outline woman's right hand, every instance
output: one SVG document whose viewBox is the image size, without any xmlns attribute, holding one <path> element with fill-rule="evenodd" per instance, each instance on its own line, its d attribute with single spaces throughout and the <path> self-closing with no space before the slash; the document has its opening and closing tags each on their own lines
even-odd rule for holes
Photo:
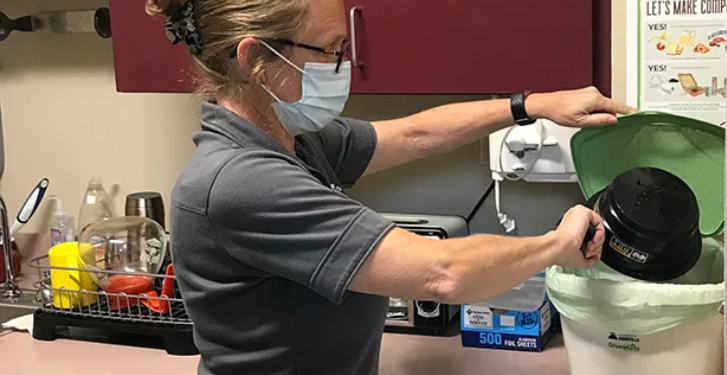
<svg viewBox="0 0 727 375">
<path fill-rule="evenodd" d="M 555 233 L 559 243 L 556 255 L 555 264 L 559 266 L 581 268 L 589 268 L 595 265 L 600 259 L 605 238 L 605 229 L 601 217 L 593 211 L 581 205 L 579 205 L 570 209 L 564 216 Z M 592 226 L 595 230 L 595 234 L 591 240 L 587 243 L 584 252 L 581 248 L 589 226 Z"/>
</svg>

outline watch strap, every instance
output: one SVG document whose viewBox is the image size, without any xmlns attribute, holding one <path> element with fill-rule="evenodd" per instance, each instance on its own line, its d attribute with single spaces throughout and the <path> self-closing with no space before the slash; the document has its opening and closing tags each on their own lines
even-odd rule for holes
<svg viewBox="0 0 727 375">
<path fill-rule="evenodd" d="M 524 92 L 520 93 L 516 93 L 511 96 L 510 105 L 512 115 L 517 125 L 522 126 L 534 124 L 537 121 L 531 118 L 530 118 L 525 108 L 525 101 L 527 96 L 530 92 Z"/>
</svg>

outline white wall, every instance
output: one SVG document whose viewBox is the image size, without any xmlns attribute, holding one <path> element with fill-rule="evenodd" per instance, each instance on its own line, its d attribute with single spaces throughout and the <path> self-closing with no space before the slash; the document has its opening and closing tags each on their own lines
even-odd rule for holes
<svg viewBox="0 0 727 375">
<path fill-rule="evenodd" d="M 88 180 L 96 175 L 108 185 L 119 185 L 115 196 L 118 210 L 122 211 L 125 194 L 140 190 L 162 191 L 167 203 L 172 185 L 193 149 L 190 137 L 198 128 L 198 99 L 191 95 L 121 94 L 115 92 L 111 42 L 91 35 L 37 35 L 16 33 L 4 42 L 0 42 L 0 94 L 5 140 L 6 166 L 1 189 L 11 212 L 15 214 L 33 186 L 44 176 L 51 179 L 51 193 L 61 196 L 70 214 L 75 217 Z M 400 168 L 362 181 L 353 192 L 354 196 L 378 210 L 466 214 L 487 185 L 484 168 L 477 163 L 478 147 L 474 144 L 453 153 Z M 352 99 L 346 114 L 369 119 L 401 116 L 440 104 L 470 98 L 445 96 L 357 96 Z M 580 196 L 576 185 L 540 185 L 512 184 L 506 203 L 525 216 L 534 205 L 555 218 Z M 13 17 L 39 10 L 93 8 L 106 4 L 100 0 L 0 0 L 0 9 Z M 615 1 L 614 94 L 616 98 L 625 98 L 624 76 L 625 66 L 623 23 L 625 19 L 625 1 Z M 29 232 L 46 231 L 50 216 L 46 204 L 24 231 Z M 487 207 L 476 226 L 479 231 L 497 231 L 493 213 Z M 549 224 L 537 225 L 535 219 L 524 218 L 528 232 L 543 231 Z M 444 197 L 438 204 L 433 197 Z"/>
</svg>

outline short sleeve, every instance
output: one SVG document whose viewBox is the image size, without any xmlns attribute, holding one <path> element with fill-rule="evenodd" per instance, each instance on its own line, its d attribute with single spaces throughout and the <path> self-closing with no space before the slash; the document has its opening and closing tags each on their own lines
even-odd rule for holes
<svg viewBox="0 0 727 375">
<path fill-rule="evenodd" d="M 375 151 L 377 139 L 375 130 L 370 122 L 346 118 L 339 118 L 317 133 L 320 139 L 324 153 L 344 187 L 350 187 L 362 176 L 369 164 Z"/>
<path fill-rule="evenodd" d="M 244 154 L 231 160 L 221 170 L 211 189 L 207 214 L 220 244 L 232 257 L 267 274 L 286 278 L 303 285 L 335 303 L 342 303 L 351 280 L 366 258 L 393 225 L 389 220 L 345 195 L 325 187 L 300 166 L 278 156 L 272 152 L 261 150 Z"/>
</svg>

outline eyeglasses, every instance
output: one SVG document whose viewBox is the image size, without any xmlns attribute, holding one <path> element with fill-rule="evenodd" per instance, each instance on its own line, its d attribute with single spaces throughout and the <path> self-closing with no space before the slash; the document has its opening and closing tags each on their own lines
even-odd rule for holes
<svg viewBox="0 0 727 375">
<path fill-rule="evenodd" d="M 341 50 L 336 50 L 318 47 L 292 41 L 285 39 L 264 39 L 265 42 L 270 43 L 276 43 L 311 50 L 331 56 L 335 56 L 337 60 L 335 72 L 340 74 L 345 56 L 349 53 L 350 47 L 350 43 L 348 40 L 344 40 Z M 234 48 L 231 54 L 231 58 L 235 58 L 238 50 Z"/>
</svg>

